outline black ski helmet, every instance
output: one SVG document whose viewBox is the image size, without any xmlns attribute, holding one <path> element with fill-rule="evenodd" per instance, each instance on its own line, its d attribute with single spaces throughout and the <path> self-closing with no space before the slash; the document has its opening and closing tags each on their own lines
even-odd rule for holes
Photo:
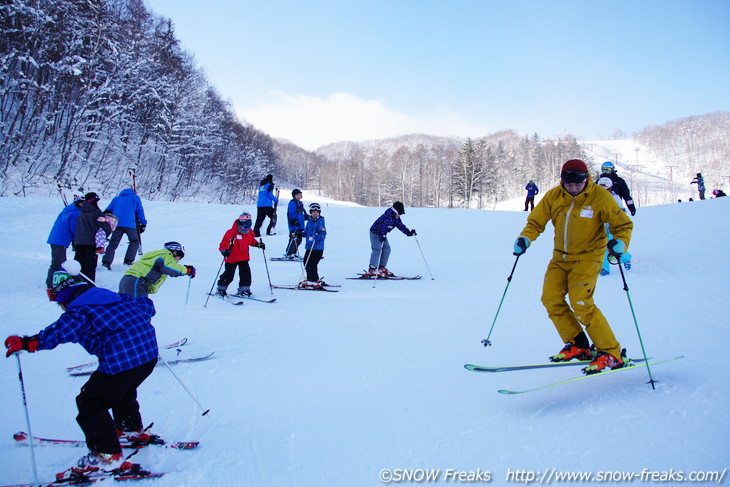
<svg viewBox="0 0 730 487">
<path fill-rule="evenodd" d="M 185 254 L 185 250 L 183 246 L 179 243 L 174 241 L 171 241 L 164 244 L 164 248 L 170 251 L 174 257 L 178 257 L 183 258 Z"/>
</svg>

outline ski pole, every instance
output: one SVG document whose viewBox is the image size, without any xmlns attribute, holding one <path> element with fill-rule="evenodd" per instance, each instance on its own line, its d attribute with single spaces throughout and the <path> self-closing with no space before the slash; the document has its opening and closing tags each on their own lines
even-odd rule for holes
<svg viewBox="0 0 730 487">
<path fill-rule="evenodd" d="M 179 334 L 181 341 L 183 338 L 183 329 L 185 324 L 188 304 L 191 284 L 192 279 L 191 277 L 188 281 L 187 290 L 186 294 L 184 307 L 181 322 Z"/>
<path fill-rule="evenodd" d="M 18 373 L 21 390 L 24 409 L 29 441 L 32 471 L 33 475 L 34 485 L 39 485 L 37 475 L 36 461 L 35 459 L 33 439 L 33 434 L 32 434 L 27 401 L 25 389 L 19 352 L 15 353 L 17 359 Z"/>
<path fill-rule="evenodd" d="M 629 290 L 624 274 L 623 267 L 620 262 L 620 258 L 615 258 L 623 281 L 623 289 L 625 290 L 637 333 L 640 343 L 649 378 L 649 382 L 651 385 L 653 390 L 655 390 L 655 381 L 652 375 L 648 360 L 643 341 L 635 314 Z"/>
<path fill-rule="evenodd" d="M 490 338 L 500 311 L 508 289 L 512 279 L 517 263 L 519 259 L 522 254 L 517 254 L 515 261 L 510 274 L 507 280 L 507 285 L 505 289 L 500 302 L 492 324 L 487 338 L 482 340 L 481 343 L 486 347 L 492 345 Z"/>
<path fill-rule="evenodd" d="M 174 372 L 165 359 L 159 354 L 159 358 L 164 364 L 172 374 L 182 387 L 203 412 L 202 415 L 203 417 L 209 413 L 210 409 L 203 408 L 199 402 L 188 389 L 180 379 Z"/>
<path fill-rule="evenodd" d="M 208 306 L 207 305 L 209 299 L 212 294 L 214 288 L 219 276 L 225 262 L 225 256 L 222 260 L 221 264 L 215 277 L 212 285 L 205 302 L 204 304 L 204 308 Z"/>
<path fill-rule="evenodd" d="M 420 252 L 423 258 L 424 262 L 431 277 L 431 281 L 435 279 L 426 260 L 426 259 L 421 247 L 416 234 L 414 234 L 415 241 L 416 241 Z"/>
<path fill-rule="evenodd" d="M 267 276 L 270 288 L 270 292 L 273 296 L 273 287 L 270 276 L 268 265 L 264 248 L 260 249 L 262 250 Z M 262 244 L 264 244 L 263 240 L 259 237 L 261 245 Z"/>
</svg>

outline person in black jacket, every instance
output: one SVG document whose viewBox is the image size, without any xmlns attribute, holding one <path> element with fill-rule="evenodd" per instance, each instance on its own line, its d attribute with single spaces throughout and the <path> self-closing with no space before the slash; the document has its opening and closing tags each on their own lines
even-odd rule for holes
<svg viewBox="0 0 730 487">
<path fill-rule="evenodd" d="M 601 167 L 601 177 L 608 177 L 614 183 L 610 190 L 624 200 L 629 211 L 632 217 L 636 214 L 636 208 L 630 193 L 629 188 L 624 179 L 617 175 L 614 164 L 609 161 L 605 161 Z"/>
<path fill-rule="evenodd" d="M 108 237 L 111 233 L 111 227 L 104 217 L 103 213 L 98 206 L 99 197 L 94 191 L 86 194 L 79 209 L 80 213 L 76 221 L 76 234 L 74 240 L 75 258 L 81 265 L 81 271 L 89 280 L 94 281 L 98 255 L 96 252 L 96 245 L 95 234 L 101 228 Z"/>
</svg>

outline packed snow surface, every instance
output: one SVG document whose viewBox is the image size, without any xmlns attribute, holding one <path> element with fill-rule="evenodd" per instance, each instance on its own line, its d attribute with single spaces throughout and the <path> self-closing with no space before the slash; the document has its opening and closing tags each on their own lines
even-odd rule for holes
<svg viewBox="0 0 730 487">
<path fill-rule="evenodd" d="M 149 447 L 132 458 L 165 477 L 138 485 L 173 486 L 376 486 L 411 475 L 438 474 L 436 485 L 483 483 L 488 476 L 492 485 L 518 484 L 545 473 L 582 472 L 593 474 L 722 471 L 728 467 L 730 383 L 728 379 L 728 254 L 730 198 L 638 208 L 631 246 L 634 267 L 626 273 L 627 292 L 617 269 L 600 279 L 595 299 L 631 357 L 643 356 L 631 308 L 632 303 L 647 355 L 662 360 L 682 355 L 686 358 L 652 368 L 657 390 L 647 385 L 647 369 L 642 367 L 516 396 L 499 395 L 496 390 L 529 388 L 580 375 L 579 367 L 490 374 L 467 372 L 463 364 L 506 365 L 543 362 L 563 346 L 540 301 L 542 278 L 552 250 L 552 227 L 519 259 L 487 349 L 483 346 L 515 261 L 511 248 L 525 222 L 526 212 L 407 208 L 403 221 L 419 235 L 409 238 L 396 230 L 389 236 L 393 251 L 388 267 L 398 275 L 424 275 L 419 281 L 348 281 L 367 266 L 369 252 L 368 228 L 384 209 L 324 204 L 328 235 L 320 273 L 328 283 L 342 284 L 338 293 L 270 290 L 263 252 L 252 249 L 253 290 L 258 297 L 278 299 L 273 305 L 249 301 L 238 307 L 214 298 L 203 307 L 222 261 L 217 244 L 241 211 L 256 212 L 254 207 L 183 203 L 144 202 L 149 224 L 142 241 L 145 251 L 160 249 L 165 241 L 178 240 L 187 248 L 183 264 L 195 265 L 198 277 L 169 279 L 153 298 L 158 311 L 154 321 L 161 346 L 187 336 L 182 355 L 216 352 L 210 360 L 170 366 L 195 401 L 167 369 L 159 366 L 138 391 L 144 421 L 154 423 L 152 431 L 170 440 L 201 440 L 198 450 L 182 451 Z M 44 282 L 51 253 L 45 239 L 62 205 L 58 199 L 0 198 L 0 251 L 3 275 L 0 297 L 0 334 L 33 334 L 54 321 L 62 311 L 46 298 Z M 79 345 L 65 344 L 54 350 L 20 354 L 33 434 L 46 437 L 82 439 L 76 420 L 75 397 L 86 379 L 68 376 L 65 368 L 93 360 Z M 12 357 L 1 364 L 0 484 L 32 482 L 29 448 L 15 445 L 12 434 L 26 428 L 16 359 Z M 50 480 L 84 454 L 83 448 L 35 447 L 39 480 Z M 267 262 L 273 284 L 296 284 L 303 273 L 299 263 Z M 276 236 L 265 238 L 267 257 L 281 256 L 288 240 L 282 200 Z M 119 251 L 112 271 L 97 270 L 98 285 L 115 290 L 124 269 Z M 318 199 L 305 192 L 305 205 Z"/>
</svg>

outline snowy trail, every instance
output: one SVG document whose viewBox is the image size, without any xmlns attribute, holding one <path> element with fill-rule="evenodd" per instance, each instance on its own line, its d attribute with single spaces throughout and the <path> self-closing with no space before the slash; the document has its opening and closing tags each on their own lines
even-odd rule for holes
<svg viewBox="0 0 730 487">
<path fill-rule="evenodd" d="M 638 370 L 513 397 L 497 395 L 498 388 L 525 389 L 574 376 L 578 368 L 481 375 L 464 370 L 463 364 L 504 365 L 542 361 L 562 346 L 540 302 L 540 290 L 552 243 L 550 227 L 519 261 L 488 348 L 479 343 L 487 335 L 513 263 L 512 244 L 524 222 L 526 213 L 408 208 L 403 221 L 415 229 L 436 280 L 368 283 L 346 280 L 368 264 L 367 228 L 383 209 L 323 205 L 329 232 L 319 274 L 342 287 L 338 293 L 277 291 L 271 297 L 261 252 L 252 248 L 253 291 L 260 298 L 277 297 L 274 304 L 248 302 L 236 307 L 212 300 L 202 307 L 221 260 L 216 247 L 226 228 L 245 207 L 188 203 L 144 202 L 150 223 L 145 234 L 145 250 L 159 249 L 166 240 L 180 240 L 187 250 L 184 262 L 197 267 L 186 309 L 187 278 L 169 279 L 154 298 L 158 313 L 154 320 L 160 344 L 187 336 L 191 349 L 216 351 L 212 360 L 175 366 L 174 371 L 210 414 L 204 417 L 167 369 L 159 367 L 139 390 L 143 416 L 163 438 L 202 441 L 198 450 L 184 452 L 147 449 L 136 457 L 142 464 L 169 474 L 153 483 L 157 486 L 378 486 L 381 469 L 413 468 L 491 471 L 494 485 L 505 485 L 508 470 L 553 468 L 566 471 L 719 470 L 728 467 L 727 366 L 728 239 L 729 198 L 638 209 L 632 248 L 634 267 L 626 276 L 648 354 L 660 359 L 686 354 L 686 359 L 656 369 L 657 391 L 646 385 L 645 371 Z M 0 198 L 0 251 L 5 278 L 0 295 L 0 333 L 33 334 L 56 319 L 61 311 L 47 301 L 43 284 L 50 256 L 45 237 L 62 204 L 49 199 Z M 21 355 L 33 430 L 39 436 L 79 438 L 74 399 L 85 379 L 69 377 L 65 367 L 91 361 L 80 346 L 69 344 L 50 351 Z M 4 394 L 0 400 L 0 484 L 30 481 L 28 449 L 14 445 L 12 434 L 25 428 L 15 362 L 7 359 L 0 366 Z M 631 355 L 639 356 L 640 348 L 619 273 L 600 279 L 595 298 Z M 396 231 L 392 235 L 391 271 L 429 276 L 416 243 Z M 39 478 L 48 479 L 81 456 L 77 448 L 37 448 Z M 296 283 L 301 273 L 300 265 L 269 261 L 272 283 Z M 115 289 L 123 269 L 117 261 L 112 272 L 98 271 L 99 285 Z M 282 254 L 287 240 L 282 228 L 279 235 L 266 239 L 267 257 Z"/>
</svg>

